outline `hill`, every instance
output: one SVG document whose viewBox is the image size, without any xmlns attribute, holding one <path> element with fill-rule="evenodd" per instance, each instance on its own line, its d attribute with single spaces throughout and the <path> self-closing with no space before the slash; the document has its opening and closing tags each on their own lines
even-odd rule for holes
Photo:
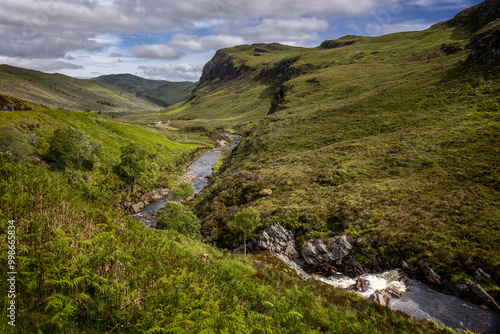
<svg viewBox="0 0 500 334">
<path fill-rule="evenodd" d="M 168 109 L 160 118 L 179 126 L 200 123 L 235 129 L 245 136 L 240 146 L 220 170 L 213 184 L 194 200 L 192 206 L 201 219 L 206 240 L 228 248 L 239 247 L 238 235 L 232 233 L 228 227 L 236 212 L 253 206 L 266 217 L 265 227 L 279 222 L 292 231 L 300 246 L 311 240 L 346 234 L 355 244 L 357 260 L 368 270 L 396 267 L 412 268 L 413 275 L 467 298 L 468 294 L 455 288 L 469 279 L 480 284 L 499 300 L 500 270 L 500 172 L 499 63 L 494 51 L 499 25 L 487 22 L 489 17 L 499 18 L 497 1 L 487 1 L 457 15 L 454 19 L 436 25 L 424 31 L 399 33 L 377 37 L 347 36 L 310 49 L 271 44 L 244 45 L 220 50 L 205 67 L 199 86 L 185 103 Z M 272 196 L 262 195 L 261 189 L 272 189 Z M 488 280 L 476 273 L 482 271 L 488 273 Z"/>
<path fill-rule="evenodd" d="M 120 74 L 116 75 L 106 75 L 95 78 L 96 81 L 119 87 L 129 92 L 137 94 L 136 96 L 163 107 L 169 106 L 177 103 L 185 99 L 198 84 L 195 82 L 170 82 L 162 80 L 150 80 L 129 74 Z"/>
<path fill-rule="evenodd" d="M 48 74 L 37 71 L 13 67 L 6 65 L 0 65 L 0 94 L 16 97 L 53 108 L 86 111 L 118 112 L 129 111 L 141 111 L 154 109 L 158 109 L 158 106 L 138 97 L 134 94 L 118 87 L 98 82 L 93 80 L 79 79 L 72 78 L 61 74 Z"/>
</svg>

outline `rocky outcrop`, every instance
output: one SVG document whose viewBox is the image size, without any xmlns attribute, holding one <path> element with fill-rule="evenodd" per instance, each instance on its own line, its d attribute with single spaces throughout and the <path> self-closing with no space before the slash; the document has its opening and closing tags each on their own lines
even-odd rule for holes
<svg viewBox="0 0 500 334">
<path fill-rule="evenodd" d="M 286 256 L 282 254 L 272 254 L 284 262 L 287 266 L 293 270 L 301 277 L 306 280 L 309 280 L 311 277 L 311 275 L 307 274 L 300 266 L 291 260 Z"/>
<path fill-rule="evenodd" d="M 282 254 L 286 256 L 291 259 L 296 259 L 299 255 L 296 249 L 294 238 L 292 232 L 284 228 L 279 224 L 270 227 L 265 230 L 259 235 L 254 239 L 253 243 L 258 250 L 262 251 L 266 250 L 274 254 Z"/>
<path fill-rule="evenodd" d="M 366 272 L 364 269 L 354 256 L 350 255 L 352 247 L 345 235 L 330 238 L 326 243 L 320 240 L 307 242 L 304 246 L 301 253 L 304 260 L 307 265 L 317 268 L 324 272 L 328 271 L 332 273 L 339 272 L 349 276 L 358 276 Z"/>
<path fill-rule="evenodd" d="M 465 47 L 471 51 L 466 63 L 495 64 L 500 63 L 500 19 L 497 19 L 475 33 L 471 38 L 469 44 Z"/>
<path fill-rule="evenodd" d="M 302 250 L 302 255 L 306 263 L 311 266 L 317 266 L 323 263 L 334 263 L 341 260 L 348 255 L 352 248 L 345 235 L 332 238 L 328 240 L 326 245 L 320 240 L 314 242 L 310 241 L 305 244 Z"/>
<path fill-rule="evenodd" d="M 478 284 L 473 283 L 470 279 L 463 284 L 456 284 L 456 286 L 460 292 L 461 296 L 466 299 L 468 299 L 473 302 L 480 305 L 485 305 L 490 309 L 496 311 L 500 311 L 500 307 L 493 297 L 490 295 Z"/>
<path fill-rule="evenodd" d="M 380 290 L 376 290 L 371 296 L 370 294 L 369 300 L 376 302 L 381 305 L 386 306 L 388 306 L 390 300 L 395 299 L 401 299 L 402 297 L 402 292 L 396 289 L 390 288 L 386 288 L 388 289 Z"/>
<path fill-rule="evenodd" d="M 447 25 L 453 27 L 466 27 L 470 29 L 474 32 L 482 28 L 500 17 L 500 2 L 497 0 L 487 0 L 475 6 L 469 8 L 462 11 L 456 15 L 451 20 L 447 21 Z"/>
<path fill-rule="evenodd" d="M 245 65 L 244 64 L 238 67 L 233 63 L 233 58 L 227 54 L 222 50 L 218 50 L 214 56 L 204 67 L 199 81 L 200 85 L 208 81 L 222 80 L 228 78 L 235 78 L 239 77 L 242 73 L 248 72 L 252 70 L 252 68 Z"/>
<path fill-rule="evenodd" d="M 355 40 L 347 41 L 324 40 L 319 47 L 321 49 L 331 49 L 346 46 L 353 44 L 356 42 Z"/>
</svg>

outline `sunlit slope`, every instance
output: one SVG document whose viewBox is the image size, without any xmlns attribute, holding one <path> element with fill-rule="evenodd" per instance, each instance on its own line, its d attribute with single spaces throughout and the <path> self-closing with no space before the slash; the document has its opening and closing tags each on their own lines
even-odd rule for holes
<svg viewBox="0 0 500 334">
<path fill-rule="evenodd" d="M 359 259 L 369 267 L 401 265 L 403 260 L 425 271 L 432 267 L 447 279 L 456 280 L 472 278 L 476 269 L 481 268 L 492 275 L 492 279 L 481 283 L 495 295 L 500 278 L 499 187 L 500 146 L 498 137 L 499 129 L 500 89 L 498 68 L 464 63 L 471 51 L 465 48 L 471 35 L 470 29 L 442 23 L 424 31 L 401 33 L 372 38 L 351 36 L 335 41 L 338 45 L 332 49 L 327 46 L 309 49 L 269 45 L 243 46 L 222 50 L 214 58 L 220 63 L 205 71 L 201 86 L 194 94 L 187 107 L 169 111 L 165 117 L 184 123 L 203 122 L 251 130 L 217 180 L 198 200 L 198 214 L 204 217 L 207 236 L 229 248 L 238 237 L 228 238 L 227 222 L 233 218 L 227 211 L 231 207 L 253 206 L 267 213 L 269 223 L 280 221 L 293 230 L 300 242 L 316 237 L 346 233 L 355 241 Z M 252 188 L 251 184 L 274 190 L 270 197 L 241 193 Z M 227 70 L 229 60 L 234 67 Z"/>
<path fill-rule="evenodd" d="M 53 108 L 86 111 L 137 111 L 155 109 L 160 108 L 158 106 L 139 98 L 134 94 L 120 88 L 102 83 L 92 80 L 76 79 L 60 74 L 48 74 L 36 71 L 14 67 L 6 65 L 0 65 L 0 94 L 14 96 L 31 102 L 40 103 Z"/>
</svg>

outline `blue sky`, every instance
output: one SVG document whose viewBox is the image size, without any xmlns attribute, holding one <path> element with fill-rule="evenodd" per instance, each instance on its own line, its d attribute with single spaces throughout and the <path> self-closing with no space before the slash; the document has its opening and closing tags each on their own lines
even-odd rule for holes
<svg viewBox="0 0 500 334">
<path fill-rule="evenodd" d="M 181 1 L 155 0 L 0 0 L 0 63 L 50 72 L 56 72 L 82 78 L 94 77 L 106 74 L 129 73 L 148 78 L 175 81 L 197 81 L 204 64 L 211 59 L 217 49 L 236 45 L 263 42 L 276 42 L 291 45 L 313 47 L 328 39 L 335 39 L 348 34 L 374 36 L 403 31 L 423 30 L 435 23 L 449 19 L 461 10 L 481 2 L 465 0 L 344 0 L 188 0 Z"/>
</svg>

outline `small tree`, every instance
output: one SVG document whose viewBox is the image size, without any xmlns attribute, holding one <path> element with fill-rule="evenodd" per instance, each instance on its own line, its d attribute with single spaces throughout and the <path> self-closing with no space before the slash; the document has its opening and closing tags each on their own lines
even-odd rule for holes
<svg viewBox="0 0 500 334">
<path fill-rule="evenodd" d="M 188 198 L 194 194 L 194 189 L 190 184 L 186 182 L 182 182 L 178 187 L 173 188 L 171 192 L 170 192 L 172 200 L 179 200 Z"/>
<path fill-rule="evenodd" d="M 15 160 L 19 160 L 23 159 L 29 154 L 31 150 L 30 146 L 28 142 L 28 137 L 24 135 L 16 129 L 8 126 L 2 126 L 0 129 L 0 150 L 2 151 L 11 153 Z"/>
<path fill-rule="evenodd" d="M 56 129 L 52 137 L 49 141 L 50 146 L 49 151 L 49 156 L 55 158 L 60 165 L 65 168 L 73 166 L 76 166 L 80 171 L 84 163 L 89 164 L 91 169 L 93 169 L 94 164 L 98 161 L 102 148 L 100 144 L 90 138 L 90 137 L 80 130 L 69 127 Z"/>
<path fill-rule="evenodd" d="M 131 192 L 133 191 L 136 181 L 137 177 L 142 173 L 146 171 L 147 167 L 146 163 L 147 155 L 147 151 L 137 144 L 136 143 L 132 143 L 121 148 L 121 162 L 117 165 L 118 172 L 122 177 L 126 179 L 131 188 Z"/>
<path fill-rule="evenodd" d="M 171 202 L 167 202 L 165 207 L 158 211 L 156 215 L 157 223 L 157 228 L 160 229 L 174 230 L 184 235 L 192 237 L 196 237 L 200 235 L 200 231 L 201 227 L 200 223 L 198 219 L 192 212 L 188 210 L 181 204 Z"/>
<path fill-rule="evenodd" d="M 231 230 L 234 232 L 238 232 L 242 233 L 244 241 L 244 252 L 246 255 L 246 243 L 248 237 L 252 237 L 256 230 L 260 225 L 261 220 L 259 211 L 253 208 L 247 208 L 237 213 L 234 218 L 231 225 Z"/>
</svg>

